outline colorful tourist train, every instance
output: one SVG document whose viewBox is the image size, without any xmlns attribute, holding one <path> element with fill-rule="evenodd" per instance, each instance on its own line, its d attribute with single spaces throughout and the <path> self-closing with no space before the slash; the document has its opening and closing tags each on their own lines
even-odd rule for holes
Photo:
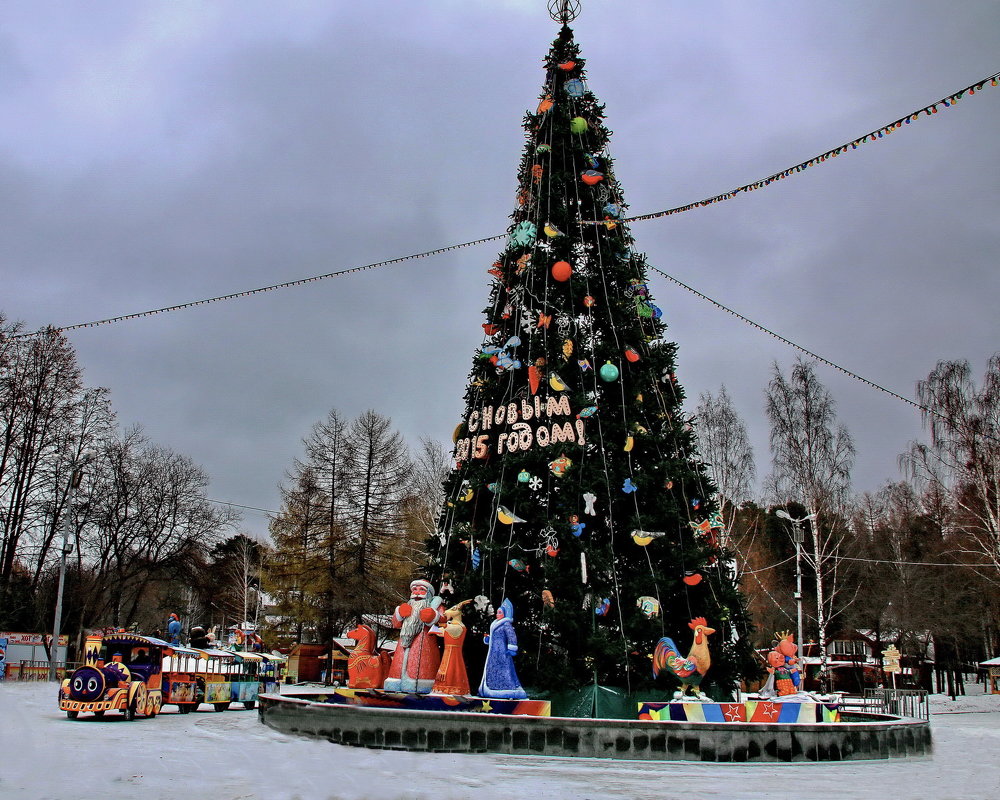
<svg viewBox="0 0 1000 800">
<path fill-rule="evenodd" d="M 190 713 L 204 703 L 212 705 L 216 711 L 226 711 L 234 701 L 247 709 L 254 708 L 260 693 L 276 690 L 284 657 L 256 653 L 174 646 L 158 638 L 123 632 L 88 636 L 84 650 L 84 664 L 63 681 L 59 693 L 59 707 L 73 720 L 82 712 L 102 716 L 108 711 L 120 711 L 130 720 L 138 716 L 155 717 L 165 705 L 175 705 L 182 714 Z"/>
</svg>

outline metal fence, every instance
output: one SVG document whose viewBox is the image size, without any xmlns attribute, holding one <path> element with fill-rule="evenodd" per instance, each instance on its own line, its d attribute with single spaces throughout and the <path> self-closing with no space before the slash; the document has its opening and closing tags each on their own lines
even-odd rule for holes
<svg viewBox="0 0 1000 800">
<path fill-rule="evenodd" d="M 899 716 L 928 720 L 930 715 L 927 690 L 912 689 L 869 688 L 864 690 L 864 703 L 868 710 Z"/>
<path fill-rule="evenodd" d="M 49 681 L 50 661 L 22 661 L 20 662 L 7 662 L 5 680 L 10 681 L 30 682 L 37 681 Z M 61 680 L 69 675 L 76 667 L 80 666 L 80 662 L 56 662 L 57 670 L 57 679 Z"/>
</svg>

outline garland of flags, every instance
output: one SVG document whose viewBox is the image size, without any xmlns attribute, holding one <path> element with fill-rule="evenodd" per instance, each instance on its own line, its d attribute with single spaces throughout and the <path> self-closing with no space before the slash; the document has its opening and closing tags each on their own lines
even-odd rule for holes
<svg viewBox="0 0 1000 800">
<path fill-rule="evenodd" d="M 950 108 L 966 95 L 972 96 L 983 90 L 987 84 L 995 88 L 1000 80 L 999 71 L 897 120 L 807 160 L 766 177 L 713 197 L 662 211 L 624 218 L 618 222 L 632 222 L 661 218 L 732 199 L 742 193 L 759 189 L 854 149 L 862 144 L 876 141 L 925 115 L 929 116 L 939 113 L 940 108 Z M 258 294 L 367 270 L 402 262 L 424 258 L 505 238 L 509 235 L 505 233 L 396 258 L 249 290 L 93 321 L 58 327 L 49 327 L 38 331 L 13 335 L 12 339 L 33 337 L 49 331 L 66 331 L 115 323 Z M 580 224 L 607 224 L 606 220 L 587 220 Z"/>
<path fill-rule="evenodd" d="M 664 217 L 732 199 L 741 193 L 757 190 L 842 154 L 857 149 L 860 145 L 881 139 L 904 126 L 918 120 L 922 114 L 928 116 L 939 113 L 941 107 L 948 108 L 954 105 L 967 94 L 972 96 L 984 89 L 988 82 L 991 87 L 996 87 L 1000 78 L 999 71 L 933 103 L 859 137 L 793 166 L 782 170 L 767 177 L 738 187 L 728 192 L 703 200 L 663 211 L 629 217 L 622 220 L 627 222 L 640 221 Z M 605 224 L 605 220 L 588 220 L 582 224 Z"/>
</svg>

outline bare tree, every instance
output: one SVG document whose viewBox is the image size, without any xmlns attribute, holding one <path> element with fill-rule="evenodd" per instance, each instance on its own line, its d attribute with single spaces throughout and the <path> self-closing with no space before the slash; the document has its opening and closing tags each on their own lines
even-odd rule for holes
<svg viewBox="0 0 1000 800">
<path fill-rule="evenodd" d="M 771 427 L 770 441 L 773 459 L 773 470 L 770 481 L 775 497 L 779 502 L 793 500 L 802 504 L 810 514 L 811 551 L 805 547 L 804 558 L 816 575 L 816 617 L 821 663 L 821 675 L 824 681 L 828 673 L 827 628 L 836 608 L 835 600 L 842 583 L 838 580 L 839 552 L 844 541 L 847 503 L 850 489 L 850 475 L 855 453 L 853 443 L 845 426 L 837 424 L 834 402 L 829 392 L 819 381 L 810 363 L 797 361 L 787 381 L 776 363 L 768 388 L 766 408 Z"/>
<path fill-rule="evenodd" d="M 436 533 L 439 520 L 444 502 L 444 482 L 452 467 L 451 453 L 441 443 L 427 438 L 421 438 L 420 447 L 414 459 L 410 489 L 411 499 L 411 525 L 415 528 L 414 532 L 429 537 Z"/>
<path fill-rule="evenodd" d="M 106 443 L 90 468 L 92 477 L 85 483 L 79 519 L 80 567 L 86 570 L 91 584 L 86 601 L 90 617 L 125 626 L 135 620 L 148 581 L 180 573 L 193 550 L 204 553 L 235 525 L 239 515 L 231 509 L 214 507 L 203 497 L 208 480 L 202 469 L 185 457 L 150 443 L 137 427 Z"/>
<path fill-rule="evenodd" d="M 724 525 L 720 545 L 728 549 L 736 519 L 735 510 L 751 499 L 756 478 L 756 468 L 753 451 L 744 421 L 738 414 L 726 389 L 723 384 L 717 397 L 706 391 L 701 394 L 696 412 L 699 449 L 706 462 L 711 476 L 718 490 Z"/>
<path fill-rule="evenodd" d="M 923 409 L 923 420 L 930 434 L 930 443 L 914 442 L 901 460 L 929 503 L 941 509 L 944 529 L 954 550 L 964 556 L 966 563 L 981 566 L 980 574 L 995 583 L 1000 583 L 1000 353 L 989 358 L 980 389 L 975 386 L 968 361 L 941 361 L 916 390 Z"/>
<path fill-rule="evenodd" d="M 27 563 L 45 560 L 46 527 L 50 530 L 60 491 L 54 474 L 60 463 L 66 465 L 80 435 L 74 428 L 80 402 L 81 378 L 73 349 L 62 334 L 51 329 L 24 339 L 10 339 L 17 328 L 0 324 L 0 488 L 0 609 L 9 609 L 11 603 L 10 586 L 15 569 L 28 570 Z"/>
<path fill-rule="evenodd" d="M 53 551 L 52 545 L 67 514 L 75 516 L 71 526 L 75 536 L 78 540 L 80 514 L 74 509 L 68 508 L 69 482 L 75 464 L 79 463 L 87 452 L 95 453 L 115 436 L 115 415 L 111 407 L 108 390 L 103 388 L 86 389 L 75 409 L 77 415 L 75 419 L 68 421 L 67 441 L 50 467 L 50 498 L 45 504 L 47 509 L 51 509 L 44 532 L 36 549 L 34 569 L 31 586 L 33 591 L 37 589 L 46 569 L 59 554 Z M 79 540 L 74 542 L 74 549 L 79 550 Z"/>
</svg>

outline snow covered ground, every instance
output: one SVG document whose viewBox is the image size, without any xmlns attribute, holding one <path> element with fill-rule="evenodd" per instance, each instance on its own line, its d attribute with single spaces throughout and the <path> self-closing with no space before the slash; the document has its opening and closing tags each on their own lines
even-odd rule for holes
<svg viewBox="0 0 1000 800">
<path fill-rule="evenodd" d="M 128 723 L 119 715 L 70 721 L 57 709 L 55 684 L 0 683 L 0 797 L 4 800 L 70 800 L 75 798 L 213 800 L 353 799 L 530 798 L 534 800 L 570 798 L 731 798 L 735 799 L 796 797 L 847 800 L 855 798 L 932 798 L 939 800 L 1000 798 L 1000 697 L 975 694 L 954 701 L 938 695 L 932 699 L 934 756 L 919 760 L 852 762 L 833 764 L 725 765 L 407 753 L 350 748 L 280 734 L 259 723 L 257 711 L 204 712 L 183 716 L 170 710 L 155 719 Z"/>
</svg>

